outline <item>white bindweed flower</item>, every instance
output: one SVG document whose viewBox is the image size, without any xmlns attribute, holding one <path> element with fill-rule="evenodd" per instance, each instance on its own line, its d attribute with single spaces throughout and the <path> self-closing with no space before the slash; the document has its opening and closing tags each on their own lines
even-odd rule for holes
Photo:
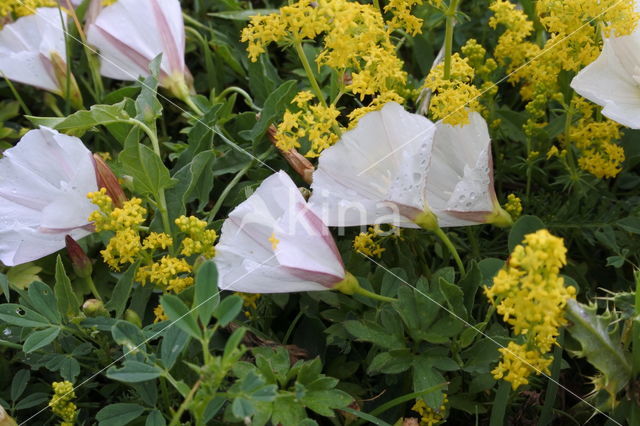
<svg viewBox="0 0 640 426">
<path fill-rule="evenodd" d="M 312 209 L 324 219 L 329 226 L 356 226 L 385 223 L 405 227 L 422 227 L 433 230 L 440 226 L 458 226 L 489 222 L 505 225 L 506 215 L 497 202 L 493 186 L 489 132 L 480 114 L 472 113 L 471 124 L 461 127 L 454 127 L 440 123 L 434 124 L 423 116 L 407 112 L 398 103 L 388 103 L 379 111 L 370 112 L 361 118 L 356 128 L 343 134 L 341 140 L 321 154 L 318 167 L 313 176 L 312 195 L 309 202 Z"/>
<path fill-rule="evenodd" d="M 626 36 L 605 38 L 603 49 L 599 57 L 592 63 L 580 71 L 572 80 L 571 86 L 578 94 L 603 107 L 602 114 L 607 117 L 621 124 L 634 129 L 640 129 L 640 29 L 636 29 L 632 34 Z"/>
<path fill-rule="evenodd" d="M 44 127 L 29 131 L 15 147 L 5 150 L 0 161 L 0 261 L 9 267 L 41 258 L 65 247 L 65 235 L 70 235 L 77 240 L 91 233 L 93 228 L 87 218 L 96 207 L 87 199 L 87 193 L 96 191 L 98 187 L 94 162 L 90 152 L 78 138 L 65 135 Z"/>
<path fill-rule="evenodd" d="M 218 285 L 220 289 L 251 293 L 277 293 L 307 291 L 336 290 L 349 295 L 357 294 L 383 301 L 396 300 L 376 294 L 362 288 L 355 277 L 345 270 L 343 262 L 334 240 L 326 225 L 308 206 L 300 191 L 286 173 L 280 171 L 267 178 L 251 196 L 233 210 L 223 224 L 220 240 L 216 247 L 215 261 L 220 275 Z"/>
<path fill-rule="evenodd" d="M 427 198 L 430 209 L 435 213 L 442 227 L 462 226 L 489 223 L 499 226 L 510 226 L 512 221 L 510 215 L 502 209 L 497 199 L 494 187 L 492 154 L 490 137 L 487 124 L 483 117 L 478 112 L 469 112 L 470 123 L 463 126 L 454 126 L 438 122 L 433 145 L 431 164 L 427 177 Z"/>
<path fill-rule="evenodd" d="M 233 210 L 223 224 L 220 240 L 216 247 L 215 259 L 220 275 L 219 288 L 250 293 L 272 293 L 329 290 L 345 279 L 346 274 L 342 260 L 331 234 L 326 226 L 308 207 L 299 190 L 287 174 L 281 171 L 266 179 L 250 197 Z"/>
<path fill-rule="evenodd" d="M 317 170 L 313 173 L 312 194 L 309 203 L 312 209 L 323 218 L 329 226 L 358 226 L 372 224 L 390 223 L 397 226 L 416 227 L 415 222 L 427 208 L 427 175 L 430 167 L 432 146 L 436 126 L 423 116 L 406 112 L 401 105 L 392 102 L 385 105 L 381 110 L 368 113 L 360 119 L 356 128 L 346 132 L 336 144 L 321 153 Z"/>
<path fill-rule="evenodd" d="M 34 86 L 54 93 L 61 96 L 66 96 L 68 82 L 70 99 L 77 107 L 82 105 L 81 95 L 74 78 L 72 74 L 67 75 L 65 32 L 67 16 L 57 8 L 38 8 L 34 14 L 21 17 L 14 22 L 4 26 L 0 32 L 0 73 L 9 79 L 17 82 Z"/>
<path fill-rule="evenodd" d="M 149 76 L 149 64 L 157 55 L 162 54 L 160 69 L 160 85 L 170 90 L 177 98 L 188 97 L 192 78 L 184 61 L 185 35 L 181 6 L 179 0 L 119 0 L 115 3 L 103 8 L 93 22 L 88 26 L 87 35 L 88 42 L 97 48 L 101 57 L 101 72 L 104 76 L 119 80 L 136 81 L 140 76 Z"/>
</svg>

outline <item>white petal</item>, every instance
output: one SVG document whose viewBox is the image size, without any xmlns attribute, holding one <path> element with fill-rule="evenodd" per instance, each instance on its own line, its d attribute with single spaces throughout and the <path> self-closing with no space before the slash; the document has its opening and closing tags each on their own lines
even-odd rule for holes
<svg viewBox="0 0 640 426">
<path fill-rule="evenodd" d="M 287 174 L 281 171 L 265 179 L 253 195 L 234 209 L 224 223 L 214 259 L 220 272 L 220 288 L 238 291 L 264 293 L 298 291 L 326 290 L 329 286 L 323 284 L 339 282 L 345 275 L 339 254 L 325 225 L 306 207 L 304 199 Z M 275 250 L 269 238 L 273 236 L 280 240 Z"/>
<path fill-rule="evenodd" d="M 479 113 L 473 111 L 470 115 L 470 123 L 463 126 L 453 126 L 438 122 L 434 143 L 432 161 L 428 181 L 428 197 L 429 205 L 439 219 L 440 227 L 461 226 L 482 223 L 480 214 L 478 220 L 466 220 L 454 216 L 449 212 L 459 212 L 463 217 L 465 213 L 492 212 L 495 193 L 493 188 L 491 162 L 491 143 L 487 125 L 485 121 Z"/>
<path fill-rule="evenodd" d="M 391 223 L 402 226 L 416 226 L 396 209 L 398 204 L 420 212 L 424 209 L 426 198 L 425 184 L 429 165 L 432 140 L 435 127 L 429 120 L 419 115 L 406 112 L 399 104 L 390 102 L 379 111 L 370 112 L 361 118 L 356 128 L 343 134 L 341 140 L 321 154 L 318 167 L 313 176 L 313 193 L 309 203 L 312 208 L 329 226 L 353 226 L 380 223 Z"/>
<path fill-rule="evenodd" d="M 4 157 L 0 159 L 0 232 L 4 232 L 7 236 L 2 242 L 3 259 L 13 262 L 24 258 L 36 259 L 64 247 L 64 236 L 68 233 L 79 233 L 79 238 L 89 233 L 82 228 L 88 225 L 88 216 L 96 208 L 86 197 L 87 193 L 98 190 L 91 153 L 78 138 L 64 135 L 47 128 L 41 128 L 27 133 L 16 146 L 5 151 Z M 42 238 L 42 244 L 38 246 L 38 238 Z M 28 251 L 34 247 L 33 253 Z"/>
<path fill-rule="evenodd" d="M 71 235 L 76 241 L 91 233 L 83 229 L 75 229 L 67 232 L 55 233 L 43 233 L 31 228 L 0 229 L 0 261 L 7 266 L 13 266 L 39 259 L 60 250 L 65 247 L 65 235 Z"/>
<path fill-rule="evenodd" d="M 120 0 L 114 4 L 103 9 L 87 31 L 88 42 L 99 49 L 102 60 L 101 74 L 111 78 L 134 81 L 140 76 L 147 76 L 149 62 L 162 52 L 161 72 L 163 76 L 169 76 L 175 73 L 185 74 L 186 70 L 184 59 L 185 40 L 183 19 L 179 0 Z"/>
<path fill-rule="evenodd" d="M 50 59 L 51 53 L 56 52 L 62 59 L 66 58 L 66 49 L 63 22 L 66 27 L 66 14 L 61 14 L 57 8 L 38 8 L 35 14 L 22 17 L 12 23 L 5 25 L 0 32 L 0 72 L 11 80 L 56 92 L 60 90 L 57 84 Z"/>
<path fill-rule="evenodd" d="M 604 107 L 602 112 L 605 116 L 626 126 L 636 129 L 640 128 L 640 52 L 640 33 L 629 36 L 605 39 L 603 50 L 597 59 L 578 73 L 571 83 L 571 87 L 580 95 Z"/>
</svg>

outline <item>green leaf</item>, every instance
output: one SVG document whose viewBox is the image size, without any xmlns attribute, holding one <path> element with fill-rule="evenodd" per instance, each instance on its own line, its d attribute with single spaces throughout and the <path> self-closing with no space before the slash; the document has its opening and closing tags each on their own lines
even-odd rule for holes
<svg viewBox="0 0 640 426">
<path fill-rule="evenodd" d="M 603 315 L 597 315 L 597 305 L 588 306 L 571 299 L 567 303 L 566 316 L 570 323 L 567 329 L 574 339 L 580 343 L 581 349 L 573 352 L 578 356 L 583 357 L 603 374 L 605 389 L 613 396 L 630 381 L 632 371 L 629 354 L 622 350 L 619 336 L 612 336 L 608 330 L 614 319 L 610 311 Z"/>
<path fill-rule="evenodd" d="M 169 370 L 172 368 L 180 354 L 186 346 L 190 338 L 190 336 L 181 329 L 177 327 L 169 327 L 164 334 L 161 346 L 160 355 L 164 367 Z"/>
<path fill-rule="evenodd" d="M 402 350 L 398 350 L 387 352 L 382 352 L 376 355 L 368 366 L 367 372 L 370 374 L 382 373 L 389 374 L 397 374 L 405 371 L 411 367 L 412 356 L 409 350 L 404 349 Z"/>
<path fill-rule="evenodd" d="M 640 217 L 632 216 L 627 217 L 617 221 L 616 224 L 623 229 L 631 233 L 640 234 Z"/>
<path fill-rule="evenodd" d="M 413 362 L 413 383 L 414 391 L 419 391 L 443 384 L 447 380 L 437 371 L 433 368 L 432 364 L 426 357 L 416 356 Z M 429 407 L 439 407 L 442 403 L 444 395 L 442 391 L 438 392 L 431 392 L 426 394 L 422 397 Z"/>
<path fill-rule="evenodd" d="M 234 295 L 227 297 L 219 304 L 215 308 L 213 312 L 213 316 L 217 319 L 220 325 L 224 327 L 230 323 L 241 312 L 243 304 L 243 301 L 241 297 Z"/>
<path fill-rule="evenodd" d="M 216 157 L 214 151 L 208 150 L 197 154 L 188 166 L 190 177 L 189 183 L 182 197 L 184 203 L 188 203 L 198 199 L 199 202 L 198 207 L 198 211 L 202 211 L 210 201 L 210 193 L 213 188 L 214 182 L 213 167 Z"/>
<path fill-rule="evenodd" d="M 525 235 L 532 233 L 545 228 L 544 223 L 537 216 L 525 215 L 518 219 L 512 227 L 509 234 L 508 241 L 508 246 L 509 252 L 512 252 L 516 245 L 519 245 L 524 239 Z"/>
<path fill-rule="evenodd" d="M 197 312 L 201 322 L 204 326 L 208 324 L 213 312 L 220 300 L 218 288 L 217 289 L 218 273 L 215 263 L 210 259 L 201 264 L 196 274 L 195 281 L 195 288 L 193 305 L 193 309 Z"/>
<path fill-rule="evenodd" d="M 282 426 L 292 426 L 299 425 L 301 421 L 307 417 L 303 406 L 297 401 L 293 395 L 281 395 L 274 401 L 273 405 L 272 424 L 282 424 Z"/>
<path fill-rule="evenodd" d="M 56 299 L 53 290 L 47 285 L 39 281 L 35 281 L 28 287 L 28 293 L 30 305 L 39 313 L 46 317 L 50 321 L 53 323 L 60 324 L 61 318 L 59 313 L 56 308 Z"/>
<path fill-rule="evenodd" d="M 348 332 L 358 339 L 370 342 L 387 349 L 403 349 L 405 346 L 405 342 L 401 337 L 394 334 L 389 334 L 387 331 L 377 324 L 373 323 L 366 323 L 354 320 L 350 320 L 343 323 Z"/>
<path fill-rule="evenodd" d="M 161 304 L 170 321 L 179 327 L 193 337 L 197 339 L 201 339 L 201 331 L 197 323 L 193 312 L 190 312 L 186 305 L 182 301 L 181 299 L 174 295 L 164 295 L 161 299 Z"/>
<path fill-rule="evenodd" d="M 150 74 L 142 81 L 140 93 L 135 102 L 136 114 L 135 118 L 149 125 L 154 125 L 157 118 L 161 116 L 163 110 L 162 105 L 157 98 L 158 79 L 160 63 L 162 55 L 160 54 L 154 58 L 149 65 Z"/>
<path fill-rule="evenodd" d="M 0 291 L 5 297 L 7 302 L 10 302 L 10 298 L 9 281 L 6 275 L 1 273 L 0 274 Z"/>
<path fill-rule="evenodd" d="M 141 143 L 124 149 L 119 156 L 119 161 L 122 166 L 123 172 L 133 178 L 133 182 L 134 190 L 142 195 L 149 196 L 156 196 L 160 190 L 173 186 L 175 182 L 170 176 L 169 171 L 158 156 L 149 148 Z"/>
<path fill-rule="evenodd" d="M 108 378 L 128 383 L 137 383 L 155 379 L 162 375 L 162 370 L 155 366 L 140 362 L 138 361 L 128 360 L 123 363 L 123 368 L 118 369 L 114 366 L 107 370 L 106 375 Z"/>
<path fill-rule="evenodd" d="M 137 262 L 132 264 L 119 279 L 115 286 L 110 299 L 105 305 L 105 308 L 115 311 L 115 318 L 121 318 L 124 312 L 130 295 L 134 277 L 140 262 Z"/>
<path fill-rule="evenodd" d="M 96 126 L 121 121 L 125 121 L 130 118 L 124 109 L 126 101 L 122 101 L 112 105 L 94 105 L 88 110 L 82 110 L 74 113 L 65 118 L 24 116 L 36 126 L 42 125 L 53 128 L 62 132 L 72 134 L 79 137 L 83 135 L 86 131 Z"/>
<path fill-rule="evenodd" d="M 344 392 L 336 389 L 331 390 L 309 391 L 301 400 L 307 408 L 323 416 L 330 417 L 334 417 L 334 409 L 341 409 L 346 407 L 354 400 L 351 396 Z"/>
<path fill-rule="evenodd" d="M 258 121 L 253 129 L 246 134 L 246 139 L 254 142 L 260 139 L 265 133 L 270 124 L 282 115 L 297 93 L 297 82 L 293 80 L 289 80 L 281 85 L 269 95 L 265 102 Z"/>
<path fill-rule="evenodd" d="M 8 303 L 0 305 L 0 320 L 1 320 L 7 323 L 21 327 L 36 328 L 50 327 L 52 324 L 43 316 L 32 310 L 21 305 Z"/>
<path fill-rule="evenodd" d="M 30 369 L 22 369 L 15 374 L 11 383 L 11 387 L 10 396 L 12 401 L 17 401 L 23 393 L 30 379 Z"/>
<path fill-rule="evenodd" d="M 227 20 L 242 21 L 248 21 L 252 17 L 258 15 L 266 15 L 276 13 L 278 13 L 279 9 L 249 9 L 251 10 L 231 11 L 226 11 L 222 12 L 210 13 L 208 15 L 213 17 Z"/>
<path fill-rule="evenodd" d="M 107 406 L 101 409 L 96 415 L 96 419 L 98 421 L 99 426 L 123 426 L 138 418 L 145 411 L 144 407 L 137 404 L 129 403 L 115 403 Z"/>
<path fill-rule="evenodd" d="M 358 410 L 348 407 L 347 407 L 342 410 L 353 415 L 369 422 L 377 426 L 391 426 L 390 424 L 376 417 Z"/>
<path fill-rule="evenodd" d="M 71 282 L 67 275 L 63 263 L 59 254 L 56 261 L 55 282 L 54 291 L 58 310 L 62 317 L 68 319 L 75 317 L 79 314 L 79 306 L 80 304 L 71 286 Z"/>
<path fill-rule="evenodd" d="M 27 288 L 32 282 L 41 280 L 38 275 L 42 270 L 42 268 L 30 262 L 24 264 L 18 265 L 9 269 L 7 273 L 7 278 L 10 284 L 15 287 L 21 289 Z"/>
<path fill-rule="evenodd" d="M 61 330 L 59 327 L 51 327 L 46 329 L 32 332 L 26 339 L 23 345 L 23 351 L 26 353 L 30 353 L 39 349 L 49 344 L 54 341 L 59 334 Z"/>
<path fill-rule="evenodd" d="M 126 350 L 129 351 L 137 349 L 144 351 L 143 345 L 145 340 L 141 330 L 131 322 L 122 320 L 118 320 L 113 326 L 111 330 L 112 336 L 114 340 L 117 344 L 125 346 Z"/>
<path fill-rule="evenodd" d="M 164 417 L 160 411 L 156 409 L 152 411 L 151 411 L 147 417 L 146 419 L 145 426 L 164 426 L 166 425 L 166 421 Z"/>
</svg>

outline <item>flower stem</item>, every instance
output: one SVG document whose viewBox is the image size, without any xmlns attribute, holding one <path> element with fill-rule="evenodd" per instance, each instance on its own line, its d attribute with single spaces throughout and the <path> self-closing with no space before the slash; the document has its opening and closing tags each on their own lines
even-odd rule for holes
<svg viewBox="0 0 640 426">
<path fill-rule="evenodd" d="M 314 92 L 323 106 L 327 107 L 327 104 L 323 94 L 319 86 L 309 62 L 304 51 L 302 47 L 302 43 L 298 40 L 296 40 L 293 45 L 300 60 L 302 64 L 308 79 Z"/>
<path fill-rule="evenodd" d="M 90 275 L 89 275 L 84 278 L 84 279 L 92 294 L 96 299 L 101 300 L 102 300 L 101 296 L 98 291 L 92 278 Z"/>
<path fill-rule="evenodd" d="M 253 101 L 250 95 L 243 89 L 239 87 L 235 86 L 231 86 L 224 89 L 219 95 L 215 96 L 215 99 L 219 99 L 222 98 L 228 94 L 234 92 L 240 94 L 244 99 L 246 104 L 252 109 L 257 112 L 262 111 L 262 108 L 258 107 Z"/>
<path fill-rule="evenodd" d="M 192 97 L 188 95 L 183 97 L 182 101 L 189 106 L 194 113 L 199 116 L 203 116 L 204 112 L 195 104 L 191 98 Z"/>
<path fill-rule="evenodd" d="M 460 271 L 461 275 L 465 275 L 466 274 L 464 266 L 458 253 L 456 248 L 449 238 L 442 230 L 440 227 L 439 227 L 432 231 L 440 238 L 440 239 L 445 245 L 448 249 L 452 255 Z"/>
<path fill-rule="evenodd" d="M 170 426 L 176 425 L 180 424 L 180 419 L 187 407 L 191 402 L 196 392 L 201 384 L 201 380 L 198 380 L 194 385 L 187 396 L 174 415 L 170 423 Z"/>
<path fill-rule="evenodd" d="M 355 294 L 356 294 L 371 298 L 375 300 L 386 302 L 395 302 L 399 299 L 384 296 L 371 292 L 361 287 L 359 287 L 355 290 Z"/>
<path fill-rule="evenodd" d="M 451 64 L 453 45 L 453 38 L 455 22 L 455 16 L 458 7 L 461 0 L 451 0 L 450 4 L 445 13 L 446 17 L 445 38 L 445 46 L 444 69 L 444 79 L 446 80 L 450 79 L 451 73 Z"/>
<path fill-rule="evenodd" d="M 125 121 L 137 126 L 142 130 L 143 130 L 150 140 L 154 151 L 157 156 L 161 158 L 161 153 L 159 143 L 157 136 L 154 131 L 143 122 L 136 119 L 131 118 L 131 119 Z"/>
<path fill-rule="evenodd" d="M 170 220 L 169 219 L 167 206 L 165 194 L 164 189 L 160 189 L 158 192 L 156 201 L 158 205 L 158 209 L 161 215 L 163 226 L 164 232 L 169 235 L 172 235 L 171 228 Z"/>
</svg>

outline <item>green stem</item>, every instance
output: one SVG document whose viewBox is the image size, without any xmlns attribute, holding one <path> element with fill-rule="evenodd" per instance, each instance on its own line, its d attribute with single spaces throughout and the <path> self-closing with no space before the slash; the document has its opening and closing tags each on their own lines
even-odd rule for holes
<svg viewBox="0 0 640 426">
<path fill-rule="evenodd" d="M 182 415 L 190 403 L 201 384 L 201 380 L 198 380 L 191 389 L 189 393 L 180 406 L 177 412 L 173 416 L 169 426 L 172 426 L 180 424 L 180 419 Z"/>
<path fill-rule="evenodd" d="M 395 302 L 399 299 L 384 296 L 374 293 L 365 289 L 361 287 L 357 287 L 355 290 L 355 294 L 371 298 L 375 300 L 386 302 Z"/>
<path fill-rule="evenodd" d="M 236 174 L 229 184 L 227 184 L 225 188 L 210 211 L 207 218 L 208 223 L 211 223 L 222 206 L 223 202 L 240 180 L 255 164 L 255 160 L 250 162 L 243 168 L 239 171 Z M 260 161 L 264 160 L 267 157 L 273 152 L 273 146 L 271 146 L 266 152 L 257 158 Z"/>
<path fill-rule="evenodd" d="M 291 323 L 282 341 L 282 345 L 286 345 L 297 323 L 303 315 L 303 311 L 299 311 L 295 318 L 294 319 Z"/>
<path fill-rule="evenodd" d="M 453 257 L 457 265 L 462 276 L 464 276 L 466 273 L 463 263 L 458 253 L 456 248 L 449 238 L 440 227 L 439 227 L 432 231 L 440 238 L 440 239 L 445 245 L 448 249 Z"/>
<path fill-rule="evenodd" d="M 564 338 L 564 329 L 560 329 L 560 334 L 557 339 L 558 344 L 554 347 L 553 358 L 553 362 L 551 368 L 551 376 L 552 380 L 549 380 L 547 386 L 545 394 L 545 399 L 538 422 L 538 426 L 545 426 L 552 423 L 553 417 L 553 408 L 556 402 L 556 398 L 558 389 L 558 382 L 561 369 Z"/>
<path fill-rule="evenodd" d="M 22 345 L 17 344 L 12 342 L 10 342 L 3 340 L 0 339 L 0 346 L 9 347 L 9 348 L 18 349 L 22 349 Z"/>
<path fill-rule="evenodd" d="M 158 205 L 158 209 L 161 215 L 163 226 L 164 232 L 168 235 L 172 235 L 171 228 L 171 224 L 169 219 L 167 206 L 165 194 L 164 189 L 160 189 L 158 192 L 156 201 Z"/>
<path fill-rule="evenodd" d="M 130 124 L 135 125 L 142 129 L 149 138 L 151 142 L 154 151 L 161 159 L 161 153 L 159 143 L 157 136 L 153 130 L 144 123 L 134 118 L 131 118 L 127 120 L 121 120 Z"/>
<path fill-rule="evenodd" d="M 633 362 L 632 369 L 632 374 L 634 378 L 640 371 L 640 322 L 637 318 L 640 312 L 640 270 L 633 271 L 636 285 L 635 296 L 635 307 L 636 319 L 633 320 L 632 327 L 632 358 Z"/>
<path fill-rule="evenodd" d="M 84 278 L 84 279 L 94 297 L 99 300 L 103 300 L 102 299 L 99 293 L 91 276 L 89 275 Z"/>
<path fill-rule="evenodd" d="M 32 114 L 29 108 L 27 107 L 22 98 L 11 81 L 3 74 L 2 75 L 6 82 L 12 93 L 18 102 L 25 113 L 27 115 L 32 115 Z"/>
<path fill-rule="evenodd" d="M 182 101 L 190 107 L 192 111 L 193 112 L 200 117 L 204 115 L 204 113 L 193 101 L 190 95 L 187 95 L 183 97 Z"/>
<path fill-rule="evenodd" d="M 219 99 L 225 97 L 229 93 L 235 92 L 241 95 L 244 99 L 247 105 L 252 109 L 257 112 L 262 111 L 262 108 L 258 107 L 253 101 L 250 95 L 243 89 L 239 87 L 235 86 L 230 86 L 223 90 L 220 94 L 215 97 L 215 99 Z"/>
<path fill-rule="evenodd" d="M 312 88 L 322 105 L 326 108 L 328 108 L 328 105 L 320 88 L 314 74 L 310 64 L 303 49 L 300 41 L 296 40 L 293 45 L 299 58 L 302 63 L 304 69 Z M 334 122 L 332 126 L 333 131 L 339 137 L 342 133 L 338 125 Z"/>
<path fill-rule="evenodd" d="M 376 9 L 376 10 L 381 11 L 380 4 L 379 0 L 373 0 L 373 4 Z"/>
<path fill-rule="evenodd" d="M 444 79 L 446 80 L 450 79 L 451 73 L 451 64 L 453 45 L 453 40 L 455 21 L 455 17 L 460 0 L 451 0 L 448 8 L 445 13 L 446 17 L 445 40 L 444 74 Z"/>
</svg>

